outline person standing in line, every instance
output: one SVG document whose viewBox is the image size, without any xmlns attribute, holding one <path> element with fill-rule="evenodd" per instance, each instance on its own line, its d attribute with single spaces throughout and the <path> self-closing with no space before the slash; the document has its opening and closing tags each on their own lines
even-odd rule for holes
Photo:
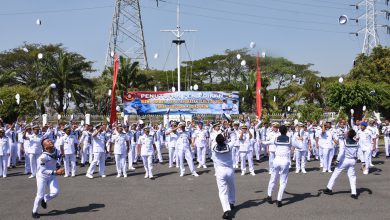
<svg viewBox="0 0 390 220">
<path fill-rule="evenodd" d="M 349 130 L 347 135 L 347 139 L 343 140 L 344 141 L 343 148 L 340 148 L 340 151 L 337 157 L 336 163 L 336 167 L 329 181 L 325 190 L 323 190 L 324 194 L 332 195 L 332 190 L 336 180 L 343 170 L 346 169 L 351 189 L 351 198 L 358 199 L 356 188 L 356 176 L 355 167 L 357 156 L 359 145 L 357 141 L 353 139 L 356 135 L 356 132 L 353 130 Z"/>
<path fill-rule="evenodd" d="M 294 173 L 298 173 L 301 171 L 302 173 L 306 173 L 306 168 L 305 170 L 306 163 L 306 159 L 309 146 L 311 145 L 309 137 L 309 133 L 307 131 L 306 127 L 303 123 L 299 122 L 298 125 L 298 131 L 297 131 L 295 136 L 294 137 L 296 140 L 296 146 L 295 150 L 296 156 L 296 172 Z"/>
<path fill-rule="evenodd" d="M 138 140 L 137 132 L 136 129 L 137 125 L 132 123 L 130 131 L 128 131 L 127 135 L 129 136 L 130 142 L 130 149 L 128 155 L 128 165 L 129 170 L 135 170 L 134 166 L 133 165 L 136 158 L 137 157 L 136 152 L 136 147 Z"/>
<path fill-rule="evenodd" d="M 106 147 L 106 137 L 104 129 L 102 125 L 98 124 L 99 125 L 95 126 L 95 130 L 92 135 L 93 153 L 93 160 L 88 169 L 86 175 L 87 178 L 94 179 L 93 174 L 96 167 L 99 163 L 99 174 L 102 178 L 106 178 L 105 171 L 105 165 L 106 153 L 105 155 L 106 150 L 105 145 Z"/>
<path fill-rule="evenodd" d="M 115 129 L 111 138 L 110 142 L 114 144 L 114 155 L 116 164 L 117 174 L 117 178 L 120 178 L 122 174 L 125 179 L 127 176 L 127 170 L 126 157 L 129 151 L 130 143 L 129 137 L 126 134 L 123 129 L 123 128 L 122 124 L 118 124 Z"/>
<path fill-rule="evenodd" d="M 65 173 L 64 178 L 69 177 L 69 171 L 71 171 L 71 176 L 75 178 L 76 168 L 76 150 L 78 142 L 77 138 L 72 134 L 71 133 L 71 129 L 69 125 L 66 125 L 64 128 L 65 135 L 61 137 L 60 141 L 60 145 L 61 153 L 64 157 L 64 163 Z M 70 170 L 69 169 L 70 166 Z"/>
<path fill-rule="evenodd" d="M 279 127 L 280 126 L 278 122 L 273 122 L 272 125 L 272 129 L 269 134 L 267 139 L 264 142 L 264 144 L 268 146 L 267 149 L 267 153 L 269 156 L 269 174 L 272 174 L 273 166 L 273 161 L 275 157 L 275 152 L 276 148 L 275 141 L 278 136 L 280 136 Z M 286 134 L 287 132 L 287 126 L 286 128 Z"/>
<path fill-rule="evenodd" d="M 196 171 L 194 166 L 193 161 L 190 144 L 191 144 L 191 137 L 189 133 L 185 130 L 186 126 L 185 122 L 181 122 L 178 127 L 179 127 L 178 134 L 178 138 L 176 143 L 176 147 L 178 151 L 178 158 L 180 166 L 180 177 L 183 177 L 185 173 L 184 161 L 184 157 L 186 160 L 189 168 L 192 175 L 196 177 L 198 177 L 199 176 Z"/>
<path fill-rule="evenodd" d="M 153 159 L 154 151 L 156 147 L 154 141 L 154 139 L 152 135 L 150 135 L 150 128 L 148 127 L 144 127 L 144 131 L 142 136 L 139 137 L 137 145 L 138 151 L 137 149 L 138 154 L 137 156 L 142 158 L 143 163 L 145 171 L 145 179 L 149 178 L 150 179 L 154 179 L 153 172 Z"/>
<path fill-rule="evenodd" d="M 10 150 L 9 138 L 5 136 L 5 132 L 3 128 L 0 128 L 0 175 L 4 178 L 8 177 L 7 176 L 8 166 L 8 161 L 11 149 Z"/>
<path fill-rule="evenodd" d="M 17 130 L 19 129 L 17 124 L 13 123 L 14 124 L 8 125 L 8 129 L 5 132 L 5 134 L 8 138 L 10 150 L 10 154 L 8 162 L 8 167 L 16 168 L 17 160 L 18 152 L 17 154 L 18 149 L 17 142 Z"/>
<path fill-rule="evenodd" d="M 54 148 L 54 142 L 47 138 L 42 140 L 42 145 L 44 149 L 44 153 L 38 157 L 38 161 L 39 163 L 37 171 L 37 193 L 34 202 L 32 213 L 32 218 L 40 218 L 38 211 L 39 205 L 46 210 L 47 206 L 47 202 L 53 199 L 58 196 L 59 192 L 59 187 L 58 182 L 55 175 L 63 175 L 65 171 L 64 172 L 64 168 L 59 168 L 58 161 L 60 156 L 59 152 Z M 49 193 L 45 193 L 47 185 L 49 188 Z"/>
<path fill-rule="evenodd" d="M 282 207 L 282 200 L 283 194 L 287 184 L 289 171 L 290 161 L 290 154 L 292 145 L 291 140 L 289 136 L 287 136 L 287 127 L 283 124 L 279 129 L 281 135 L 275 138 L 275 158 L 273 162 L 273 166 L 274 168 L 271 175 L 268 186 L 267 198 L 266 199 L 269 204 L 273 203 L 272 197 L 272 193 L 277 181 L 280 177 L 279 189 L 277 197 L 277 207 Z"/>
<path fill-rule="evenodd" d="M 254 170 L 253 159 L 253 148 L 251 148 L 252 140 L 253 136 L 249 130 L 248 132 L 248 128 L 245 124 L 241 126 L 241 131 L 239 135 L 239 141 L 240 145 L 239 147 L 239 151 L 241 162 L 241 176 L 245 175 L 246 171 L 246 161 L 248 161 L 249 171 L 252 176 L 255 176 Z"/>
<path fill-rule="evenodd" d="M 388 119 L 386 119 L 385 122 L 384 126 L 382 128 L 382 132 L 384 136 L 384 143 L 385 147 L 386 159 L 389 159 L 390 157 L 390 124 Z"/>
<path fill-rule="evenodd" d="M 32 134 L 25 133 L 24 136 L 25 139 L 28 140 L 29 145 L 27 153 L 28 153 L 30 163 L 31 173 L 32 173 L 30 177 L 28 178 L 35 178 L 37 169 L 37 161 L 38 157 L 42 154 L 42 147 L 41 145 L 42 137 L 39 133 L 39 126 L 35 124 L 32 128 L 33 132 Z"/>
<path fill-rule="evenodd" d="M 220 201 L 224 212 L 222 218 L 225 219 L 231 219 L 231 210 L 234 209 L 235 199 L 235 188 L 234 175 L 233 160 L 234 156 L 232 154 L 232 147 L 225 143 L 226 141 L 222 134 L 218 134 L 216 137 L 215 144 L 211 146 L 212 150 L 212 157 L 214 165 L 216 175 L 216 180 L 218 188 Z"/>
<path fill-rule="evenodd" d="M 206 163 L 206 151 L 209 140 L 209 134 L 207 130 L 205 129 L 203 129 L 203 122 L 198 122 L 198 128 L 193 132 L 192 143 L 193 147 L 196 147 L 197 151 L 197 156 L 198 162 L 199 164 L 197 168 L 202 168 L 200 167 L 207 168 Z"/>
<path fill-rule="evenodd" d="M 178 137 L 178 135 L 177 128 L 178 130 L 177 123 L 173 121 L 172 120 L 170 128 L 165 133 L 168 138 L 167 141 L 168 146 L 169 162 L 169 168 L 172 168 L 173 166 L 174 161 L 176 161 L 176 167 L 180 166 L 179 165 L 179 163 L 176 152 L 176 144 Z"/>
<path fill-rule="evenodd" d="M 84 126 L 86 127 L 84 131 L 83 131 L 79 142 L 80 144 L 82 143 L 83 144 L 82 148 L 81 159 L 81 163 L 80 167 L 84 167 L 86 163 L 91 164 L 93 159 L 93 155 L 92 138 L 93 127 L 91 125 L 87 124 Z"/>
<path fill-rule="evenodd" d="M 371 161 L 371 155 L 373 147 L 373 143 L 372 142 L 373 138 L 373 134 L 371 130 L 367 129 L 368 123 L 363 121 L 360 124 L 361 129 L 357 132 L 356 138 L 358 141 L 359 147 L 361 148 L 362 156 L 362 164 L 363 174 L 367 175 L 369 173 L 369 169 Z"/>
<path fill-rule="evenodd" d="M 331 166 L 334 154 L 334 143 L 335 145 L 334 138 L 334 133 L 330 122 L 327 122 L 322 125 L 322 131 L 320 135 L 319 134 L 319 139 L 318 144 L 319 142 L 319 147 L 322 148 L 323 159 L 322 163 L 323 167 L 323 173 L 327 172 L 332 173 Z"/>
</svg>

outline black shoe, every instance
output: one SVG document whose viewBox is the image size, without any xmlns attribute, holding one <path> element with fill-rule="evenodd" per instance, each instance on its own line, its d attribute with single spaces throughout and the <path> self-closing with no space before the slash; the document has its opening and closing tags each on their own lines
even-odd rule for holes
<svg viewBox="0 0 390 220">
<path fill-rule="evenodd" d="M 277 207 L 282 207 L 282 202 L 281 201 L 277 201 Z"/>
<path fill-rule="evenodd" d="M 331 190 L 327 188 L 323 190 L 323 193 L 328 195 L 332 195 L 332 190 Z"/>
<path fill-rule="evenodd" d="M 41 201 L 41 206 L 44 210 L 45 209 L 47 208 L 47 204 L 44 200 L 43 198 Z"/>
<path fill-rule="evenodd" d="M 36 218 L 34 219 L 40 218 L 40 215 L 37 213 L 32 213 L 32 218 Z"/>
<path fill-rule="evenodd" d="M 80 164 L 80 167 L 84 167 L 86 165 L 84 164 Z"/>
<path fill-rule="evenodd" d="M 14 166 L 13 164 L 12 168 L 16 168 L 15 164 Z"/>
<path fill-rule="evenodd" d="M 234 204 L 231 204 L 230 202 L 230 207 L 232 211 L 234 208 Z"/>
<path fill-rule="evenodd" d="M 269 204 L 272 204 L 273 203 L 272 199 L 273 198 L 269 196 L 268 195 L 266 199 Z"/>
<path fill-rule="evenodd" d="M 224 219 L 231 219 L 230 212 L 231 211 L 228 211 L 224 212 L 224 213 L 222 217 Z"/>
<path fill-rule="evenodd" d="M 351 198 L 356 199 L 358 199 L 358 196 L 355 194 L 351 194 Z"/>
<path fill-rule="evenodd" d="M 386 156 L 386 159 L 389 159 L 390 157 L 390 156 Z"/>
</svg>

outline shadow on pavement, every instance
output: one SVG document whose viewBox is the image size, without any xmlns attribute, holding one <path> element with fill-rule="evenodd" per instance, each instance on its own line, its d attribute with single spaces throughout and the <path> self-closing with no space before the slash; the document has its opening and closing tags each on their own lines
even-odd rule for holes
<svg viewBox="0 0 390 220">
<path fill-rule="evenodd" d="M 373 191 L 371 189 L 365 188 L 358 188 L 357 190 L 357 194 L 359 195 L 365 192 L 366 192 L 371 195 L 372 193 L 373 195 Z M 349 194 L 352 192 L 348 190 L 349 191 L 340 191 L 331 193 L 334 195 L 339 194 Z"/>
<path fill-rule="evenodd" d="M 245 209 L 259 206 L 260 205 L 266 203 L 266 198 L 262 198 L 264 199 L 259 199 L 249 200 L 242 203 L 234 207 L 234 208 L 231 213 L 232 214 L 232 218 L 234 218 L 237 212 L 242 209 Z"/>
<path fill-rule="evenodd" d="M 46 214 L 41 214 L 41 216 L 54 216 L 68 214 L 74 214 L 88 212 L 95 212 L 100 211 L 97 209 L 103 208 L 106 206 L 103 204 L 98 204 L 92 203 L 87 206 L 77 207 L 65 210 L 53 210 L 49 212 Z"/>
<path fill-rule="evenodd" d="M 159 173 L 155 174 L 155 177 L 158 178 L 165 176 L 172 175 L 172 174 L 176 174 L 178 172 L 174 171 L 170 171 L 172 172 Z"/>
<path fill-rule="evenodd" d="M 282 201 L 286 201 L 286 203 L 283 203 L 283 206 L 287 205 L 304 200 L 305 199 L 314 197 L 318 197 L 320 196 L 322 192 L 320 191 L 319 190 L 316 194 L 306 193 L 298 194 L 290 193 L 285 191 L 285 194 L 290 195 L 292 195 L 292 197 L 282 199 Z"/>
</svg>

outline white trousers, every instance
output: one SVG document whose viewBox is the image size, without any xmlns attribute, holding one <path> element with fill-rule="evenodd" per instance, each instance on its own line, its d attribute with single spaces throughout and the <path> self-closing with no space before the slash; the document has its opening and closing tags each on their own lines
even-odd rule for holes
<svg viewBox="0 0 390 220">
<path fill-rule="evenodd" d="M 232 155 L 233 165 L 237 166 L 239 162 L 239 148 L 238 146 L 234 146 L 232 149 Z"/>
<path fill-rule="evenodd" d="M 367 170 L 368 170 L 371 163 L 371 155 L 372 151 L 370 150 L 362 150 L 362 155 L 361 159 L 362 163 L 364 163 Z"/>
<path fill-rule="evenodd" d="M 37 168 L 37 159 L 38 159 L 40 155 L 31 153 L 28 154 L 29 158 L 31 173 L 34 176 L 36 176 Z"/>
<path fill-rule="evenodd" d="M 8 166 L 8 155 L 0 155 L 0 174 L 2 177 L 6 177 L 7 176 Z"/>
<path fill-rule="evenodd" d="M 345 168 L 347 171 L 347 173 L 350 184 L 351 190 L 351 194 L 357 195 L 356 194 L 356 179 L 355 166 L 356 162 L 355 159 L 350 159 L 346 158 L 338 164 L 333 173 L 328 183 L 327 188 L 331 190 L 332 190 L 333 186 L 334 186 L 335 182 L 338 177 L 342 172 Z"/>
<path fill-rule="evenodd" d="M 8 166 L 16 166 L 18 154 L 17 151 L 18 153 L 18 147 L 16 142 L 14 143 L 10 143 L 10 147 L 11 149 L 8 162 Z"/>
<path fill-rule="evenodd" d="M 216 176 L 216 180 L 218 188 L 220 201 L 224 212 L 229 211 L 231 210 L 230 205 L 235 203 L 235 192 L 234 173 L 234 169 L 233 169 L 229 167 L 224 167 L 216 166 L 215 168 Z"/>
<path fill-rule="evenodd" d="M 106 157 L 104 152 L 100 152 L 98 153 L 94 153 L 93 160 L 89 167 L 87 171 L 87 174 L 93 175 L 95 169 L 97 164 L 99 164 L 99 174 L 100 176 L 104 175 L 105 169 L 105 159 Z"/>
<path fill-rule="evenodd" d="M 130 170 L 133 166 L 133 162 L 135 161 L 135 151 L 136 145 L 132 144 L 131 143 L 130 148 L 128 154 L 128 165 Z"/>
<path fill-rule="evenodd" d="M 71 172 L 72 176 L 74 176 L 76 172 L 76 158 L 75 154 L 65 154 L 64 158 L 64 162 L 65 176 L 69 176 L 69 171 Z"/>
<path fill-rule="evenodd" d="M 29 156 L 26 152 L 24 156 L 25 158 L 25 172 L 26 174 L 31 173 L 30 160 Z"/>
<path fill-rule="evenodd" d="M 84 144 L 81 154 L 81 164 L 85 164 L 88 159 L 89 164 L 92 163 L 93 157 L 93 153 L 92 149 L 93 149 L 91 145 L 85 146 Z"/>
<path fill-rule="evenodd" d="M 311 140 L 312 145 L 311 143 L 312 150 L 310 151 L 309 149 L 307 152 L 307 160 L 310 160 L 311 155 L 315 156 L 315 160 L 316 158 L 318 161 L 319 157 L 319 153 L 316 145 L 315 140 Z"/>
<path fill-rule="evenodd" d="M 49 178 L 37 177 L 37 193 L 34 202 L 33 210 L 33 214 L 38 212 L 38 208 L 43 198 L 45 202 L 47 202 L 54 198 L 58 196 L 59 192 L 59 186 L 57 180 L 55 176 L 53 176 Z M 49 185 L 49 193 L 45 194 L 47 185 L 48 187 Z"/>
<path fill-rule="evenodd" d="M 164 162 L 163 161 L 162 152 L 161 153 L 162 146 L 161 148 L 162 144 L 160 142 L 156 142 L 156 148 L 157 158 L 160 163 Z"/>
<path fill-rule="evenodd" d="M 272 171 L 268 187 L 268 196 L 272 197 L 272 193 L 276 184 L 276 182 L 280 177 L 279 185 L 279 189 L 277 199 L 278 201 L 282 201 L 282 197 L 287 184 L 289 171 L 289 164 L 290 166 L 289 159 L 286 157 L 276 157 L 274 161 L 273 162 L 273 171 Z"/>
<path fill-rule="evenodd" d="M 169 166 L 172 167 L 174 162 L 175 162 L 176 156 L 177 155 L 176 150 L 174 147 L 170 147 L 168 148 L 169 150 Z M 178 166 L 178 160 L 176 160 L 176 166 Z"/>
<path fill-rule="evenodd" d="M 260 155 L 262 150 L 263 151 L 263 155 L 266 156 L 267 156 L 267 145 L 263 144 L 261 144 L 260 147 Z"/>
<path fill-rule="evenodd" d="M 306 163 L 306 159 L 307 151 L 301 151 L 297 150 L 295 151 L 296 153 L 296 169 L 299 170 L 305 170 Z"/>
<path fill-rule="evenodd" d="M 115 160 L 116 164 L 117 174 L 121 175 L 123 173 L 124 176 L 127 176 L 127 169 L 126 158 L 126 154 L 115 154 L 114 157 L 115 155 Z"/>
<path fill-rule="evenodd" d="M 183 174 L 185 173 L 184 158 L 186 159 L 187 163 L 191 173 L 195 171 L 194 167 L 192 154 L 190 149 L 179 149 L 178 152 L 178 158 L 180 166 L 181 173 Z"/>
<path fill-rule="evenodd" d="M 253 151 L 248 151 L 244 152 L 240 151 L 241 167 L 241 171 L 247 172 L 246 171 L 246 161 L 248 161 L 249 171 L 252 172 L 254 171 L 253 160 Z"/>
<path fill-rule="evenodd" d="M 17 156 L 19 161 L 21 161 L 23 156 L 25 155 L 21 153 L 23 152 L 22 151 L 23 143 L 17 143 Z"/>
<path fill-rule="evenodd" d="M 384 137 L 385 148 L 386 156 L 390 156 L 390 137 Z"/>
<path fill-rule="evenodd" d="M 154 176 L 153 175 L 153 160 L 152 155 L 148 156 L 141 156 L 143 163 L 146 175 L 148 175 L 150 177 Z"/>
<path fill-rule="evenodd" d="M 323 171 L 331 171 L 331 167 L 332 161 L 334 154 L 334 148 L 324 148 L 322 149 L 323 157 L 323 163 L 322 161 L 323 167 Z"/>
<path fill-rule="evenodd" d="M 259 141 L 257 141 L 254 143 L 254 147 L 256 160 L 260 160 L 260 149 L 261 151 L 260 147 L 261 143 L 260 145 Z"/>
<path fill-rule="evenodd" d="M 206 161 L 206 149 L 208 148 L 204 147 L 197 147 L 197 160 L 199 163 L 199 165 L 205 165 Z"/>
<path fill-rule="evenodd" d="M 269 172 L 272 172 L 273 170 L 273 166 L 274 166 L 273 162 L 275 158 L 275 152 L 270 151 L 269 154 Z"/>
</svg>

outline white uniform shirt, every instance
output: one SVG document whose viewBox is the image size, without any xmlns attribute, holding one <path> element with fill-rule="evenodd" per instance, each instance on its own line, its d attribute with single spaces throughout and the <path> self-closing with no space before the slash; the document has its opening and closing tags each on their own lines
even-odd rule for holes
<svg viewBox="0 0 390 220">
<path fill-rule="evenodd" d="M 37 161 L 37 177 L 47 179 L 53 178 L 56 176 L 54 175 L 53 174 L 56 169 L 58 156 L 58 155 L 57 151 L 55 151 L 51 154 L 45 152 L 41 155 L 40 156 Z"/>
<path fill-rule="evenodd" d="M 242 139 L 239 139 L 239 143 L 240 143 L 239 147 L 239 151 L 242 152 L 246 152 L 251 150 L 250 148 L 251 144 L 251 140 L 249 132 L 247 132 L 243 134 Z M 240 134 L 239 133 L 238 138 L 240 138 Z"/>
<path fill-rule="evenodd" d="M 176 142 L 176 147 L 180 150 L 185 150 L 190 149 L 190 141 L 189 141 L 191 137 L 190 136 L 189 132 L 185 131 L 182 131 L 178 132 L 178 138 Z"/>
<path fill-rule="evenodd" d="M 10 149 L 9 142 L 8 138 L 4 136 L 4 137 L 0 139 L 0 156 L 5 156 L 9 154 L 10 153 Z"/>
<path fill-rule="evenodd" d="M 141 146 L 141 153 L 140 151 L 141 156 L 152 156 L 154 154 L 154 150 L 153 143 L 154 145 L 154 140 L 153 136 L 144 134 L 145 135 L 140 136 L 137 144 L 140 144 Z"/>
<path fill-rule="evenodd" d="M 178 133 L 176 132 L 171 132 L 171 134 L 170 132 L 168 136 L 167 134 L 168 140 L 167 139 L 168 144 L 168 148 L 175 148 L 176 146 L 176 142 L 178 138 Z M 172 130 L 173 129 L 168 129 L 167 133 L 168 132 Z"/>
<path fill-rule="evenodd" d="M 71 134 L 69 135 L 65 134 L 60 140 L 59 142 L 60 146 L 63 146 L 64 152 L 64 154 L 75 154 L 75 144 L 79 143 L 78 142 L 75 136 Z"/>
<path fill-rule="evenodd" d="M 210 134 L 210 140 L 209 140 L 211 144 L 210 148 L 211 147 L 212 149 L 215 145 L 216 147 L 217 142 L 216 141 L 216 137 L 219 136 L 217 135 L 222 133 L 222 132 L 221 130 L 215 131 L 214 128 Z"/>
<path fill-rule="evenodd" d="M 92 145 L 92 133 L 88 131 L 84 130 L 86 131 L 83 131 L 80 139 L 80 143 L 82 143 L 84 148 L 84 149 Z"/>
<path fill-rule="evenodd" d="M 319 147 L 327 149 L 329 149 L 333 148 L 333 138 L 334 136 L 333 129 L 328 129 L 324 131 L 326 132 L 321 132 L 319 136 L 319 142 L 318 140 L 319 146 Z"/>
<path fill-rule="evenodd" d="M 193 138 L 195 138 L 195 146 L 199 148 L 203 148 L 207 146 L 207 139 L 209 136 L 209 134 L 207 130 L 203 129 L 198 129 L 193 132 Z"/>
<path fill-rule="evenodd" d="M 34 134 L 28 135 L 30 134 L 26 134 L 26 139 L 29 140 L 29 148 L 27 153 L 34 154 L 41 154 L 42 152 L 42 147 L 41 145 L 42 137 L 41 135 L 37 135 L 33 133 Z"/>
<path fill-rule="evenodd" d="M 120 154 L 124 155 L 127 154 L 127 144 L 129 140 L 129 136 L 124 133 L 118 134 L 120 133 L 116 132 L 111 136 L 111 143 L 114 143 L 114 154 Z"/>
<path fill-rule="evenodd" d="M 106 136 L 104 132 L 100 133 L 99 133 L 94 137 L 92 137 L 93 151 L 93 153 L 103 153 L 105 152 L 105 148 Z"/>
<path fill-rule="evenodd" d="M 269 133 L 269 135 L 265 142 L 263 143 L 270 146 L 268 148 L 270 152 L 274 152 L 276 151 L 276 147 L 274 143 L 277 137 L 280 136 L 280 132 L 276 132 L 272 130 Z"/>
<path fill-rule="evenodd" d="M 373 134 L 372 134 L 371 130 L 370 130 L 366 128 L 366 129 L 358 131 L 356 136 L 358 140 L 359 146 L 360 146 L 362 150 L 367 151 L 372 150 L 372 138 Z"/>
</svg>

